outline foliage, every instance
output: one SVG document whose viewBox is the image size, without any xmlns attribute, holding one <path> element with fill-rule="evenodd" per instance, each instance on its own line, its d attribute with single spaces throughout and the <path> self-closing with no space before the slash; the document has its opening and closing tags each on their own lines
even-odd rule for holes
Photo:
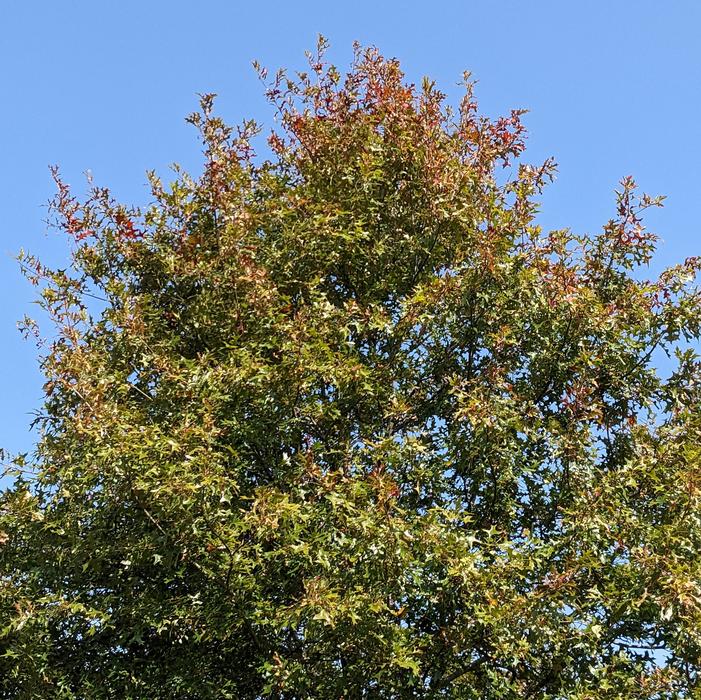
<svg viewBox="0 0 701 700">
<path fill-rule="evenodd" d="M 701 434 L 698 341 L 701 297 L 694 283 L 700 264 L 693 258 L 648 282 L 642 277 L 656 240 L 641 224 L 641 211 L 662 201 L 638 194 L 631 178 L 622 181 L 615 216 L 595 235 L 542 231 L 536 223 L 537 197 L 554 167 L 519 164 L 524 134 L 519 111 L 495 122 L 479 115 L 468 75 L 460 107 L 452 112 L 433 83 L 407 85 L 397 62 L 360 46 L 345 77 L 323 60 L 324 41 L 305 74 L 262 76 L 279 123 L 264 158 L 252 151 L 259 128 L 251 121 L 232 129 L 214 114 L 211 94 L 190 118 L 204 141 L 204 173 L 195 179 L 178 170 L 170 186 L 151 175 L 153 203 L 143 210 L 121 205 L 99 186 L 79 201 L 57 175 L 54 222 L 73 239 L 71 269 L 51 270 L 27 253 L 20 258 L 57 330 L 42 347 L 45 394 L 36 453 L 14 461 L 15 485 L 3 494 L 0 515 L 0 697 L 11 698 L 654 698 L 694 698 L 701 668 Z M 663 351 L 675 366 L 669 377 L 657 370 Z"/>
</svg>

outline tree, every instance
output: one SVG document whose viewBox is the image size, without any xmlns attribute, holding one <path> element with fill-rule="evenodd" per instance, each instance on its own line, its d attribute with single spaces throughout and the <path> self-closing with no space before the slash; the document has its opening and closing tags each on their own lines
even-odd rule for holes
<svg viewBox="0 0 701 700">
<path fill-rule="evenodd" d="M 203 174 L 194 179 L 178 169 L 170 186 L 151 175 L 153 203 L 143 209 L 124 206 L 99 186 L 78 200 L 57 175 L 54 221 L 73 240 L 71 269 L 51 270 L 27 253 L 20 258 L 57 330 L 43 345 L 41 367 L 47 379 L 36 453 L 16 458 L 0 512 L 0 698 L 59 698 L 680 698 L 697 697 L 701 659 L 701 383 L 697 354 L 701 298 L 695 283 L 700 261 L 692 258 L 650 282 L 642 279 L 656 242 L 640 221 L 643 210 L 662 201 L 637 192 L 633 179 L 622 180 L 615 216 L 595 236 L 543 230 L 535 223 L 538 195 L 554 171 L 551 161 L 537 168 L 517 162 L 524 148 L 521 112 L 493 121 L 479 115 L 468 75 L 460 107 L 452 112 L 433 83 L 407 85 L 397 62 L 360 46 L 347 76 L 325 62 L 323 39 L 305 74 L 262 76 L 281 127 L 270 135 L 266 158 L 252 151 L 259 129 L 252 121 L 232 129 L 214 114 L 211 94 L 188 120 L 198 128 L 204 147 Z M 668 376 L 658 370 L 661 351 L 675 364 Z"/>
</svg>

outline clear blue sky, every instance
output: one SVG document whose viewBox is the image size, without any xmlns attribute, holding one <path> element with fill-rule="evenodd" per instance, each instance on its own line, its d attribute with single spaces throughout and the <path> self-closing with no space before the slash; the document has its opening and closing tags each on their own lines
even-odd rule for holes
<svg viewBox="0 0 701 700">
<path fill-rule="evenodd" d="M 526 159 L 537 163 L 552 154 L 559 163 L 560 176 L 544 197 L 542 223 L 551 228 L 568 226 L 580 232 L 596 230 L 613 212 L 613 189 L 622 175 L 633 174 L 646 192 L 668 194 L 667 207 L 648 220 L 664 240 L 656 268 L 701 252 L 697 211 L 701 198 L 699 116 L 701 109 L 701 4 L 696 0 L 517 1 L 347 2 L 260 2 L 158 0 L 82 1 L 16 0 L 0 8 L 0 158 L 1 304 L 0 315 L 0 445 L 13 451 L 30 448 L 29 415 L 41 402 L 41 383 L 33 345 L 22 341 L 14 323 L 32 308 L 33 290 L 21 277 L 13 257 L 21 246 L 54 262 L 65 259 L 65 241 L 43 229 L 44 205 L 53 192 L 47 164 L 59 164 L 67 181 L 81 186 L 85 169 L 122 199 L 139 204 L 147 199 L 144 172 L 152 167 L 164 174 L 173 160 L 196 170 L 199 157 L 193 131 L 182 119 L 196 107 L 196 92 L 219 92 L 219 111 L 232 122 L 251 116 L 270 124 L 270 114 L 250 63 L 255 57 L 269 67 L 303 68 L 305 49 L 312 48 L 320 31 L 332 41 L 331 58 L 341 67 L 348 64 L 353 40 L 376 45 L 387 55 L 399 57 L 412 81 L 428 75 L 453 97 L 462 71 L 468 68 L 479 81 L 477 93 L 484 111 L 494 117 L 515 107 L 531 110 L 526 120 L 531 136 Z"/>
</svg>

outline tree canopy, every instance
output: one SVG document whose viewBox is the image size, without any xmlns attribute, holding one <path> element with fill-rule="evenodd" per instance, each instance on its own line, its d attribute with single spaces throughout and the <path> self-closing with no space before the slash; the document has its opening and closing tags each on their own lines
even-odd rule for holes
<svg viewBox="0 0 701 700">
<path fill-rule="evenodd" d="M 468 74 L 461 102 L 452 110 L 434 83 L 408 84 L 397 62 L 360 46 L 346 75 L 325 61 L 323 39 L 304 73 L 259 73 L 278 122 L 266 142 L 252 121 L 231 128 L 216 115 L 211 94 L 189 119 L 202 137 L 203 173 L 192 177 L 177 168 L 170 184 L 150 173 L 152 203 L 140 208 L 119 203 L 101 186 L 78 198 L 60 178 L 51 219 L 71 240 L 71 267 L 53 270 L 26 253 L 20 260 L 55 328 L 41 335 L 29 318 L 22 327 L 39 338 L 46 396 L 37 416 L 37 450 L 12 462 L 13 484 L 0 499 L 0 698 L 234 699 L 443 698 L 697 698 L 701 660 L 701 392 L 698 342 L 701 305 L 695 257 L 646 280 L 657 238 L 642 225 L 642 212 L 662 200 L 639 193 L 631 177 L 622 180 L 612 218 L 595 234 L 542 230 L 537 222 L 538 196 L 554 172 L 553 163 L 525 165 L 522 111 L 494 120 L 479 114 Z M 672 370 L 659 371 L 664 353 Z"/>
</svg>

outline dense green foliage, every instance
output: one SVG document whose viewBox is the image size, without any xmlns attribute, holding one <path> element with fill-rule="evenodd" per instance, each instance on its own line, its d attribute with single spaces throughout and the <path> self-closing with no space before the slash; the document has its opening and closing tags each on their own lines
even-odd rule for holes
<svg viewBox="0 0 701 700">
<path fill-rule="evenodd" d="M 36 453 L 14 461 L 15 483 L 0 500 L 0 697 L 149 699 L 264 698 L 687 698 L 695 696 L 701 668 L 701 439 L 699 361 L 693 350 L 701 316 L 695 258 L 648 282 L 642 279 L 656 240 L 641 224 L 640 212 L 660 201 L 638 194 L 631 179 L 623 180 L 615 216 L 594 236 L 542 231 L 536 224 L 537 197 L 553 168 L 517 165 L 524 145 L 519 112 L 493 122 L 478 114 L 468 78 L 460 107 L 451 112 L 434 84 L 407 85 L 396 62 L 359 47 L 347 76 L 312 55 L 308 74 L 279 75 L 265 84 L 280 127 L 268 140 L 267 159 L 253 153 L 257 126 L 228 127 L 213 113 L 211 95 L 190 119 L 203 138 L 205 161 L 201 178 L 179 172 L 169 186 L 151 175 L 153 204 L 141 210 L 123 206 L 97 186 L 79 201 L 59 179 L 53 219 L 73 240 L 71 269 L 52 271 L 27 254 L 21 260 L 57 327 L 41 347 L 46 392 Z M 656 369 L 664 352 L 672 359 L 669 377 Z"/>
</svg>

